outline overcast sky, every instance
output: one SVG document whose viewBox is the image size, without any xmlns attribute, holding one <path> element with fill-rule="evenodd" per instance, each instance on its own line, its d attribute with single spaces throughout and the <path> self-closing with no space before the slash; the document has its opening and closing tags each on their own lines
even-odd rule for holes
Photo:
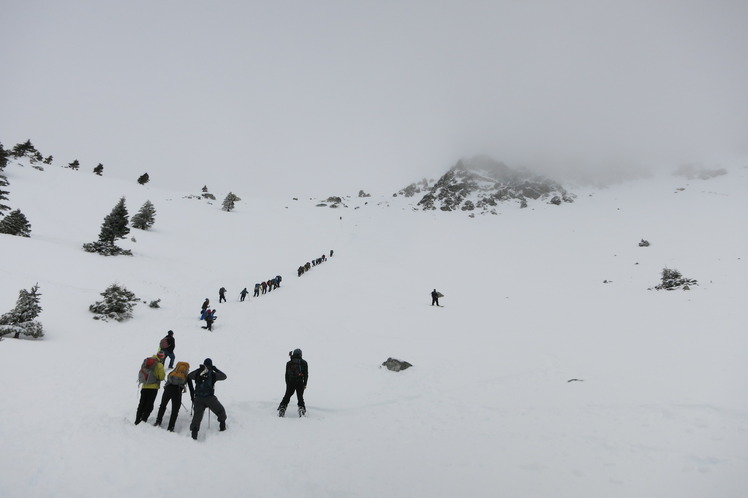
<svg viewBox="0 0 748 498">
<path fill-rule="evenodd" d="M 710 166 L 748 165 L 748 2 L 744 0 L 439 1 L 405 0 L 203 1 L 3 0 L 0 46 L 4 48 L 1 83 L 0 141 L 8 147 L 29 137 L 44 155 L 53 154 L 58 165 L 78 158 L 87 171 L 102 161 L 106 174 L 132 179 L 147 171 L 156 185 L 171 171 L 182 171 L 180 188 L 197 189 L 205 183 L 216 191 L 342 194 L 364 190 L 389 194 L 425 176 L 436 178 L 460 158 L 486 153 L 511 165 L 569 165 L 624 168 L 697 162 Z"/>
</svg>

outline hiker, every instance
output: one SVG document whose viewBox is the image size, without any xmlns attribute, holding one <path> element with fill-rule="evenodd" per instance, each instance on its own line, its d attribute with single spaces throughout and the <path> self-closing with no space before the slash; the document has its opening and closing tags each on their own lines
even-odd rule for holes
<svg viewBox="0 0 748 498">
<path fill-rule="evenodd" d="M 182 395 L 186 389 L 187 376 L 189 372 L 190 365 L 186 362 L 178 362 L 176 368 L 167 376 L 156 420 L 153 426 L 160 426 L 168 404 L 171 400 L 171 413 L 167 428 L 168 432 L 173 432 L 182 401 Z"/>
<path fill-rule="evenodd" d="M 213 323 L 216 319 L 216 310 L 214 309 L 212 310 L 207 310 L 205 316 L 206 326 L 202 327 L 203 328 L 212 331 L 212 325 Z"/>
<path fill-rule="evenodd" d="M 219 290 L 219 304 L 222 302 L 226 302 L 226 300 L 225 295 L 226 291 L 225 287 L 221 287 Z"/>
<path fill-rule="evenodd" d="M 436 289 L 434 289 L 431 294 L 432 300 L 431 306 L 432 305 L 436 304 L 436 306 L 439 306 L 439 294 Z"/>
<path fill-rule="evenodd" d="M 209 300 L 206 296 L 205 300 L 202 305 L 201 310 L 202 310 L 201 313 L 200 320 L 204 320 L 207 309 L 208 311 L 209 305 Z"/>
<path fill-rule="evenodd" d="M 266 283 L 268 291 L 269 292 L 270 292 L 274 289 L 273 285 L 273 281 L 272 280 L 268 280 Z"/>
<path fill-rule="evenodd" d="M 305 415 L 306 411 L 303 393 L 307 386 L 308 374 L 308 365 L 306 361 L 302 359 L 302 351 L 298 348 L 289 353 L 290 359 L 287 363 L 285 374 L 286 390 L 278 408 L 280 418 L 284 417 L 286 409 L 291 397 L 295 391 L 297 398 L 297 403 L 299 416 Z"/>
<path fill-rule="evenodd" d="M 257 282 L 254 286 L 254 292 L 253 297 L 257 297 L 259 296 L 260 288 L 260 284 L 258 283 Z"/>
<path fill-rule="evenodd" d="M 267 291 L 267 283 L 266 281 L 262 281 L 261 284 L 261 288 L 263 296 Z"/>
<path fill-rule="evenodd" d="M 282 277 L 279 275 L 278 274 L 275 278 L 275 284 L 276 288 L 279 287 L 282 280 Z"/>
<path fill-rule="evenodd" d="M 240 292 L 240 301 L 243 303 L 246 297 L 249 292 L 246 287 Z"/>
<path fill-rule="evenodd" d="M 330 250 L 330 257 L 334 257 L 333 256 L 334 251 L 332 250 Z"/>
<path fill-rule="evenodd" d="M 165 356 L 170 359 L 169 369 L 173 368 L 174 364 L 175 357 L 174 352 L 175 346 L 175 342 L 172 330 L 169 330 L 167 334 L 160 342 L 160 347 Z"/>
<path fill-rule="evenodd" d="M 142 422 L 146 422 L 153 409 L 153 406 L 160 386 L 160 382 L 164 379 L 165 373 L 162 361 L 164 357 L 163 351 L 145 359 L 139 373 L 139 384 L 142 384 L 139 402 L 136 413 L 135 426 Z"/>
<path fill-rule="evenodd" d="M 226 431 L 226 411 L 215 395 L 214 390 L 215 382 L 225 380 L 228 376 L 214 366 L 210 358 L 206 358 L 199 368 L 189 373 L 187 377 L 193 404 L 194 414 L 190 425 L 191 435 L 196 441 L 205 409 L 208 408 L 216 415 L 219 422 L 219 431 Z"/>
</svg>

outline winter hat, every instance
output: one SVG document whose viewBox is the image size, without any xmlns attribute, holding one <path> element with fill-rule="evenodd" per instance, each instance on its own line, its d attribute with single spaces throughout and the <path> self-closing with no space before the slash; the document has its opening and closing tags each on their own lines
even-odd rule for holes
<svg viewBox="0 0 748 498">
<path fill-rule="evenodd" d="M 212 360 L 210 358 L 206 358 L 203 364 L 204 366 L 209 368 L 213 366 Z"/>
<path fill-rule="evenodd" d="M 168 333 L 168 335 L 173 335 L 173 331 L 171 330 L 169 330 Z"/>
<path fill-rule="evenodd" d="M 165 353 L 163 351 L 159 351 L 157 354 L 157 356 L 158 358 L 163 359 L 165 357 Z"/>
</svg>

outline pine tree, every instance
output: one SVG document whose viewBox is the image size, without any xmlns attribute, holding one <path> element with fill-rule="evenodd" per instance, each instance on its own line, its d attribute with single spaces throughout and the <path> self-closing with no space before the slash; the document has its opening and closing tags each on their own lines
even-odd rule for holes
<svg viewBox="0 0 748 498">
<path fill-rule="evenodd" d="M 69 168 L 77 171 L 79 168 L 80 164 L 78 160 L 76 158 L 74 161 L 68 164 L 68 166 Z"/>
<path fill-rule="evenodd" d="M 102 164 L 100 162 L 93 170 L 94 173 L 99 176 L 102 176 L 103 170 L 104 168 Z"/>
<path fill-rule="evenodd" d="M 88 252 L 95 252 L 105 256 L 116 255 L 132 255 L 131 251 L 123 249 L 115 245 L 116 240 L 126 237 L 130 230 L 128 226 L 128 212 L 125 205 L 125 198 L 122 197 L 110 214 L 106 216 L 100 230 L 99 238 L 97 242 L 87 243 L 83 244 L 83 249 Z"/>
<path fill-rule="evenodd" d="M 229 193 L 224 200 L 222 206 L 222 210 L 229 212 L 234 209 L 235 205 L 234 205 L 236 201 L 240 201 L 241 199 L 233 193 L 229 192 Z"/>
<path fill-rule="evenodd" d="M 0 316 L 0 336 L 14 333 L 14 338 L 18 338 L 22 334 L 36 338 L 43 336 L 43 327 L 41 323 L 35 320 L 41 312 L 42 309 L 39 303 L 41 294 L 38 293 L 38 284 L 35 284 L 30 291 L 22 289 L 19 293 L 15 308 L 9 312 Z"/>
<path fill-rule="evenodd" d="M 2 203 L 2 201 L 7 201 L 9 192 L 2 189 L 2 187 L 8 187 L 9 183 L 4 175 L 0 174 L 0 216 L 3 216 L 3 211 L 10 210 L 10 206 Z"/>
<path fill-rule="evenodd" d="M 1 142 L 0 143 L 0 172 L 4 171 L 3 170 L 7 165 L 9 160 L 10 152 L 4 148 Z"/>
<path fill-rule="evenodd" d="M 50 155 L 42 161 L 44 162 L 42 163 L 49 165 L 51 165 L 53 161 L 53 157 L 54 156 Z"/>
<path fill-rule="evenodd" d="M 139 211 L 131 218 L 133 228 L 144 230 L 150 229 L 154 225 L 156 211 L 154 206 L 150 201 L 146 201 Z"/>
<path fill-rule="evenodd" d="M 0 233 L 24 237 L 30 237 L 31 227 L 25 215 L 19 210 L 15 210 L 10 212 L 7 216 L 0 221 Z"/>
<path fill-rule="evenodd" d="M 149 182 L 149 177 L 148 173 L 145 173 L 139 177 L 137 181 L 138 181 L 139 184 L 144 185 Z"/>
<path fill-rule="evenodd" d="M 110 214 L 105 217 L 99 236 L 99 241 L 103 243 L 113 244 L 118 239 L 125 238 L 130 231 L 128 224 L 129 222 L 127 209 L 125 205 L 125 197 L 122 197 L 112 210 Z"/>
<path fill-rule="evenodd" d="M 12 151 L 12 155 L 17 158 L 23 157 L 28 155 L 33 157 L 33 154 L 38 152 L 29 139 L 26 142 L 17 144 L 14 147 Z"/>
<path fill-rule="evenodd" d="M 125 288 L 115 283 L 109 286 L 101 295 L 104 299 L 89 306 L 89 310 L 95 314 L 94 319 L 102 319 L 106 321 L 113 319 L 117 321 L 122 321 L 132 317 L 132 310 L 137 303 L 138 299 L 134 294 Z"/>
</svg>

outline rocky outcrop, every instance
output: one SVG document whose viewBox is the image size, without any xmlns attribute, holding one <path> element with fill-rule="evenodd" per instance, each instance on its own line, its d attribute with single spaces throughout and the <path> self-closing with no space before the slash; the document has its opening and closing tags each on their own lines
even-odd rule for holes
<svg viewBox="0 0 748 498">
<path fill-rule="evenodd" d="M 467 161 L 460 161 L 431 186 L 426 180 L 416 184 L 412 184 L 398 193 L 408 197 L 422 191 L 426 192 L 417 205 L 418 209 L 450 211 L 456 210 L 486 212 L 495 212 L 494 208 L 501 202 L 515 202 L 526 208 L 528 200 L 538 200 L 560 205 L 565 202 L 573 202 L 576 196 L 566 191 L 559 183 L 544 177 L 525 171 L 513 169 L 500 162 L 484 157 L 480 157 Z"/>
</svg>

